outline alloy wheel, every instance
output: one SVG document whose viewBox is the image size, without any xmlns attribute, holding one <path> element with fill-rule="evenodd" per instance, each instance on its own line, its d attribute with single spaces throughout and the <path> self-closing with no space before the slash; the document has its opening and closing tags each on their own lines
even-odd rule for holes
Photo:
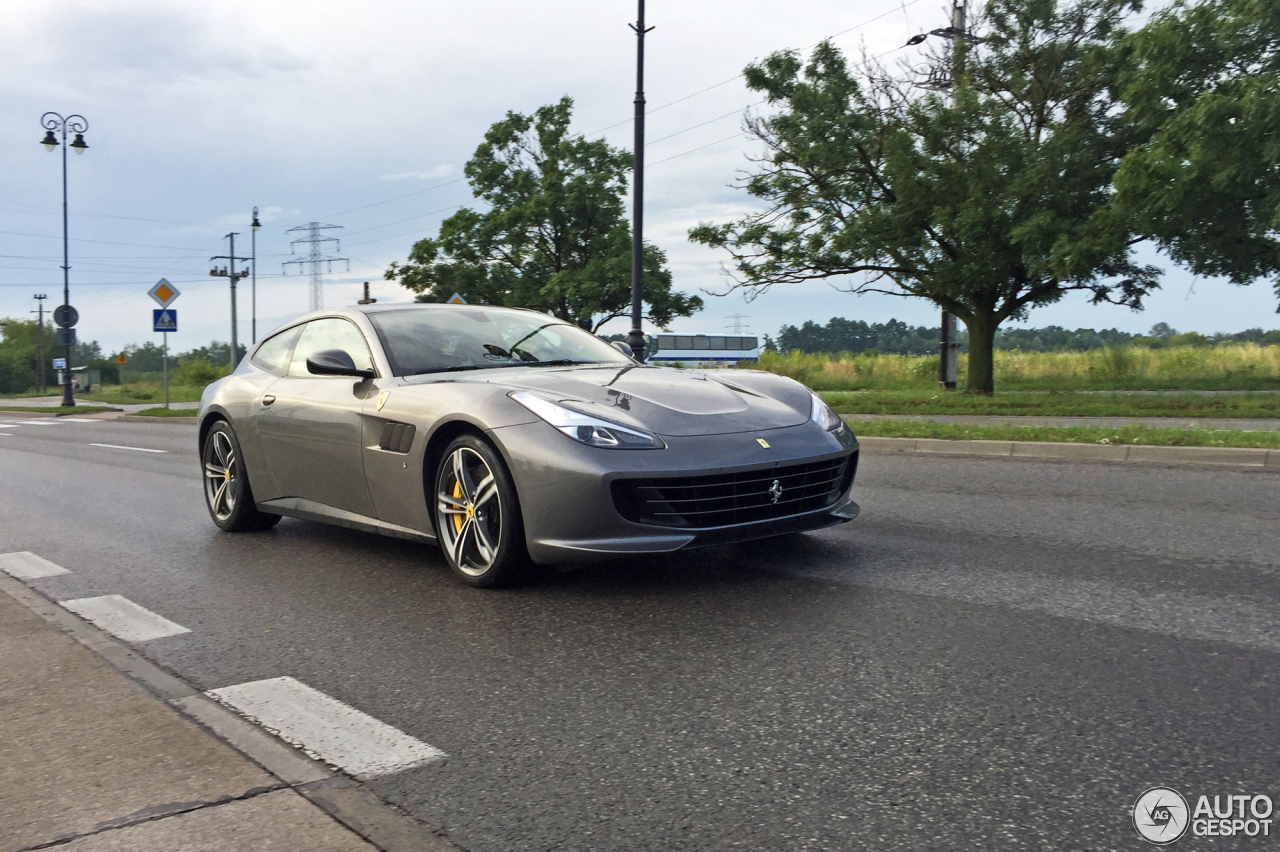
<svg viewBox="0 0 1280 852">
<path fill-rule="evenodd" d="M 450 456 L 447 472 L 439 478 L 437 502 L 441 542 L 459 571 L 471 577 L 481 577 L 493 567 L 501 538 L 503 517 L 501 497 L 494 474 L 483 457 L 470 447 L 458 447 Z"/>
<path fill-rule="evenodd" d="M 228 435 L 220 429 L 211 434 L 206 444 L 204 455 L 205 487 L 206 498 L 213 514 L 220 521 L 227 521 L 234 511 L 240 495 L 240 485 L 237 475 L 235 450 Z"/>
</svg>

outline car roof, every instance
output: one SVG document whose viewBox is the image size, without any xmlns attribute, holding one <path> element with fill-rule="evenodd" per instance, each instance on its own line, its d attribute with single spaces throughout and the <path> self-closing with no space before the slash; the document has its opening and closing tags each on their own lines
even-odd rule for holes
<svg viewBox="0 0 1280 852">
<path fill-rule="evenodd" d="M 369 314 L 393 311 L 418 310 L 462 310 L 482 308 L 486 310 L 515 311 L 547 315 L 543 312 L 527 308 L 513 308 L 501 306 L 433 303 L 415 303 L 393 303 L 366 305 L 347 306 L 343 309 Z"/>
</svg>

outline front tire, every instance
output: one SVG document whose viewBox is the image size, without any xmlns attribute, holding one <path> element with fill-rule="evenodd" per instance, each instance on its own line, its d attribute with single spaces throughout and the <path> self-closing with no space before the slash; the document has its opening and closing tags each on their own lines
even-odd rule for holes
<svg viewBox="0 0 1280 852">
<path fill-rule="evenodd" d="M 224 421 L 219 421 L 210 428 L 201 451 L 205 499 L 211 518 L 220 529 L 230 532 L 261 530 L 274 526 L 280 519 L 281 515 L 262 512 L 255 505 L 241 451 L 233 429 Z"/>
<path fill-rule="evenodd" d="M 472 435 L 463 435 L 452 442 L 444 452 L 435 477 L 435 527 L 447 562 L 457 577 L 467 584 L 478 587 L 495 587 L 515 582 L 529 565 L 522 520 L 516 492 L 508 471 L 496 451 L 484 441 Z"/>
</svg>

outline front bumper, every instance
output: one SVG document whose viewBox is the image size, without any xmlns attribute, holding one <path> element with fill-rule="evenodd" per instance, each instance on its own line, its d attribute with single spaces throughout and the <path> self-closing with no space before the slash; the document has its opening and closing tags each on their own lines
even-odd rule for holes
<svg viewBox="0 0 1280 852">
<path fill-rule="evenodd" d="M 800 463 L 847 457 L 855 465 L 859 443 L 847 429 L 835 435 L 811 423 L 786 428 L 723 435 L 664 438 L 668 446 L 660 450 L 617 450 L 582 446 L 541 421 L 495 429 L 488 432 L 506 458 L 518 491 L 529 553 L 538 564 L 561 564 L 596 561 L 611 555 L 657 553 L 732 543 L 832 526 L 856 518 L 859 506 L 851 499 L 852 483 L 832 504 L 817 510 L 755 522 L 691 529 L 667 527 L 629 521 L 616 509 L 611 484 L 621 478 L 647 478 L 758 472 Z"/>
</svg>

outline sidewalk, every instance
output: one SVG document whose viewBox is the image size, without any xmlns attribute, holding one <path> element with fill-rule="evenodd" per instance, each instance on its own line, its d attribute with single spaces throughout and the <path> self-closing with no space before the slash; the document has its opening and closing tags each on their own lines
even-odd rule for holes
<svg viewBox="0 0 1280 852">
<path fill-rule="evenodd" d="M 164 407 L 163 399 L 139 404 L 122 404 L 101 402 L 95 399 L 95 395 L 75 395 L 76 404 L 82 406 L 109 406 L 128 413 L 154 408 Z M 0 410 L 7 406 L 52 407 L 59 407 L 62 402 L 61 396 L 46 396 L 44 397 L 25 397 L 0 399 Z M 170 402 L 170 409 L 191 409 L 198 408 L 200 402 Z"/>
<path fill-rule="evenodd" d="M 345 798 L 347 812 L 365 810 L 352 824 L 377 823 L 376 807 L 353 786 L 228 713 L 210 713 L 205 698 L 140 658 L 127 647 L 35 594 L 16 580 L 0 575 L 0 844 L 0 852 L 49 847 L 77 852 L 168 852 L 316 850 L 323 852 L 366 852 L 396 848 L 444 849 L 445 844 L 387 842 L 362 829 L 380 842 L 372 844 L 339 821 Z M 167 680 L 170 692 L 190 694 L 171 701 L 215 729 L 233 742 L 259 737 L 258 752 L 278 751 L 261 766 L 117 669 L 118 665 L 143 681 Z"/>
</svg>

